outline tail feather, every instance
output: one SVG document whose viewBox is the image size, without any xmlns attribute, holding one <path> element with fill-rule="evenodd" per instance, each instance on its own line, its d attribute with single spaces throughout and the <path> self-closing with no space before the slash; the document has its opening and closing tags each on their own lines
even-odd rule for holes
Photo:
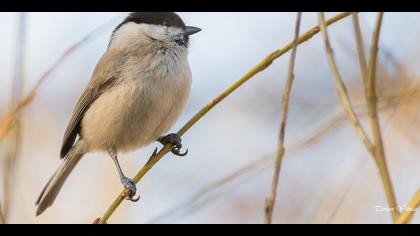
<svg viewBox="0 0 420 236">
<path fill-rule="evenodd" d="M 38 206 L 36 213 L 36 217 L 43 213 L 46 209 L 52 205 L 66 180 L 74 168 L 80 160 L 85 153 L 83 146 L 82 140 L 79 140 L 66 156 L 58 169 L 50 179 L 46 185 L 38 198 L 36 202 L 36 206 Z"/>
</svg>

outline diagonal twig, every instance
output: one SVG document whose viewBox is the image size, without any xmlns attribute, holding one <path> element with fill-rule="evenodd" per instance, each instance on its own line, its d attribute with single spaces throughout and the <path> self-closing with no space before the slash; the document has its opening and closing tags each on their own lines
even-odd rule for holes
<svg viewBox="0 0 420 236">
<path fill-rule="evenodd" d="M 276 159 L 274 169 L 273 179 L 272 180 L 271 191 L 266 199 L 265 206 L 265 224 L 272 224 L 273 211 L 275 206 L 275 202 L 277 194 L 277 190 L 279 181 L 281 167 L 282 161 L 285 151 L 284 141 L 285 137 L 285 131 L 287 119 L 290 96 L 294 79 L 294 72 L 298 41 L 302 13 L 298 11 L 296 21 L 294 38 L 290 61 L 289 60 L 288 76 L 281 103 L 280 128 L 278 144 L 277 148 Z"/>
<path fill-rule="evenodd" d="M 196 123 L 215 106 L 243 84 L 255 75 L 270 66 L 274 60 L 286 53 L 292 48 L 294 42 L 291 42 L 282 48 L 270 54 L 238 80 L 205 106 L 184 125 L 178 132 L 179 137 L 183 135 Z M 136 175 L 133 179 L 137 184 L 141 180 L 150 169 L 172 149 L 171 145 L 168 144 L 162 148 L 159 152 L 154 153 L 140 171 Z M 108 208 L 104 214 L 100 219 L 100 223 L 106 223 L 125 198 L 129 192 L 129 189 L 124 189 L 117 197 Z M 320 31 L 319 25 L 311 29 L 299 37 L 298 43 L 300 44 L 306 42 Z M 350 13 L 340 13 L 326 21 L 327 26 L 333 24 L 350 15 Z"/>
<path fill-rule="evenodd" d="M 369 152 L 373 155 L 373 146 L 370 141 L 359 120 L 353 108 L 345 85 L 341 78 L 338 68 L 335 61 L 333 51 L 331 47 L 327 30 L 325 19 L 323 13 L 319 13 L 320 26 L 324 40 L 328 61 L 331 70 L 334 78 L 336 82 L 336 88 L 339 95 L 340 100 L 349 118 L 357 133 Z"/>
</svg>

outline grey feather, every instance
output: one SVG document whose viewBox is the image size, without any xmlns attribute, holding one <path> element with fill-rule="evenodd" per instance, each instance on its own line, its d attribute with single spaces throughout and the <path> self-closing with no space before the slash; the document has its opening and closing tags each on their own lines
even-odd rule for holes
<svg viewBox="0 0 420 236">
<path fill-rule="evenodd" d="M 64 135 L 63 142 L 60 154 L 60 158 L 64 158 L 71 149 L 72 148 L 77 136 L 80 131 L 80 122 L 88 108 L 92 103 L 98 96 L 94 94 L 94 91 L 90 89 L 84 91 L 77 104 L 74 111 Z"/>
</svg>

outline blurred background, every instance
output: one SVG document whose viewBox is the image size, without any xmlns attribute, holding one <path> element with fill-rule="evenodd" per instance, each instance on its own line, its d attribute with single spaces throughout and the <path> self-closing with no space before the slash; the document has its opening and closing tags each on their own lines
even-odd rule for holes
<svg viewBox="0 0 420 236">
<path fill-rule="evenodd" d="M 0 13 L 0 115 L 6 114 L 14 97 L 26 95 L 44 73 L 49 70 L 65 51 L 89 35 L 46 79 L 39 88 L 35 100 L 22 111 L 18 155 L 12 172 L 5 158 L 11 153 L 10 139 L 0 143 L 1 172 L 2 184 L 8 177 L 12 184 L 7 188 L 0 188 L 1 204 L 7 197 L 9 205 L 7 212 L 9 223 L 90 223 L 102 214 L 122 189 L 112 160 L 104 153 L 89 154 L 83 159 L 69 178 L 54 205 L 41 216 L 35 217 L 35 201 L 43 187 L 60 163 L 59 151 L 65 129 L 75 104 L 88 81 L 98 60 L 105 51 L 112 31 L 128 13 Z M 124 202 L 108 223 L 262 223 L 264 218 L 264 201 L 270 190 L 279 126 L 279 108 L 290 55 L 289 52 L 244 85 L 211 111 L 183 137 L 184 146 L 190 150 L 186 159 L 169 155 L 157 164 L 137 186 L 141 199 L 138 203 Z M 391 216 L 382 209 L 388 206 L 376 165 L 357 136 L 344 113 L 335 90 L 335 85 L 328 66 L 322 38 L 320 34 L 298 47 L 294 84 L 286 132 L 286 154 L 283 163 L 273 223 L 391 223 Z M 420 13 L 385 13 L 380 41 L 378 83 L 382 128 L 387 159 L 398 202 L 403 208 L 420 186 L 420 112 L 419 55 Z M 180 13 L 187 24 L 199 27 L 204 30 L 192 38 L 189 56 L 193 74 L 193 86 L 188 106 L 172 131 L 176 131 L 203 106 L 244 74 L 267 55 L 293 39 L 295 13 Z M 367 130 L 369 123 L 365 116 L 363 92 L 351 16 L 328 28 L 336 59 L 353 101 Z M 161 145 L 156 143 L 146 148 L 119 158 L 127 175 L 132 176 L 139 170 L 153 150 Z M 367 53 L 375 18 L 375 13 L 359 13 Z M 317 13 L 303 13 L 301 33 L 318 24 Z M 412 223 L 420 223 L 420 213 L 413 217 Z M 336 13 L 327 13 L 328 18 Z"/>
</svg>

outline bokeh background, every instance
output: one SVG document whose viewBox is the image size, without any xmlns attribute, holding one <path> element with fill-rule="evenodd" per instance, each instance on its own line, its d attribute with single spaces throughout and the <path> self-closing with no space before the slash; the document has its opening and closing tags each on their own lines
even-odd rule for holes
<svg viewBox="0 0 420 236">
<path fill-rule="evenodd" d="M 112 160 L 104 153 L 89 154 L 79 164 L 68 180 L 54 205 L 41 216 L 35 217 L 35 201 L 43 187 L 60 163 L 59 151 L 65 128 L 78 97 L 89 80 L 97 61 L 105 51 L 112 30 L 128 13 L 25 13 L 25 34 L 19 33 L 21 13 L 0 13 L 0 114 L 5 114 L 10 102 L 17 61 L 22 64 L 23 94 L 25 94 L 65 51 L 94 30 L 99 28 L 82 44 L 51 74 L 40 88 L 34 101 L 22 113 L 22 142 L 14 173 L 8 222 L 13 223 L 90 223 L 101 215 L 122 189 Z M 167 155 L 137 186 L 142 199 L 138 203 L 124 202 L 108 223 L 263 223 L 264 200 L 270 190 L 279 124 L 279 109 L 290 54 L 286 54 L 267 69 L 248 82 L 209 113 L 184 136 L 183 141 L 190 153 L 185 159 Z M 280 179 L 279 191 L 274 216 L 274 223 L 391 223 L 390 215 L 382 210 L 387 204 L 377 168 L 343 113 L 328 66 L 321 34 L 298 47 L 294 88 L 292 94 L 286 137 L 286 153 Z M 381 119 L 387 158 L 398 201 L 404 207 L 420 185 L 420 112 L 419 59 L 420 13 L 385 13 L 380 42 L 379 90 L 381 105 Z M 181 16 L 187 24 L 200 27 L 204 30 L 191 38 L 190 57 L 193 74 L 193 88 L 187 108 L 172 131 L 176 131 L 205 104 L 244 74 L 264 57 L 292 40 L 296 13 L 204 13 L 180 12 Z M 328 28 L 337 61 L 356 107 L 363 114 L 363 93 L 351 18 L 349 17 Z M 125 172 L 131 177 L 143 165 L 154 148 L 161 146 L 156 143 L 147 148 L 119 157 Z M 360 13 L 360 20 L 367 52 L 375 18 L 375 13 Z M 303 13 L 302 33 L 318 23 L 317 13 Z M 22 61 L 16 58 L 19 42 L 23 42 Z M 7 141 L 0 144 L 1 158 L 8 148 Z M 420 213 L 414 216 L 412 223 L 420 223 Z M 363 124 L 368 128 L 367 117 L 363 116 Z M 2 160 L 1 166 L 3 174 L 6 166 Z M 5 197 L 4 190 L 0 190 L 0 196 Z"/>
</svg>

